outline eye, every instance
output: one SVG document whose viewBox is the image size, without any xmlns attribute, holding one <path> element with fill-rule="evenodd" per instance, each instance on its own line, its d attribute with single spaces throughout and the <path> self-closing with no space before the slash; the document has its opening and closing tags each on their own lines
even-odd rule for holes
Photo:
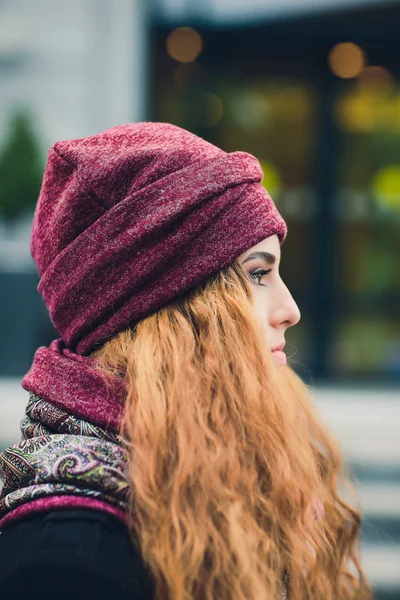
<svg viewBox="0 0 400 600">
<path fill-rule="evenodd" d="M 265 286 L 265 284 L 261 284 L 260 281 L 262 277 L 269 274 L 272 270 L 273 269 L 266 270 L 262 269 L 258 269 L 248 274 L 250 278 L 250 279 L 257 285 Z"/>
</svg>

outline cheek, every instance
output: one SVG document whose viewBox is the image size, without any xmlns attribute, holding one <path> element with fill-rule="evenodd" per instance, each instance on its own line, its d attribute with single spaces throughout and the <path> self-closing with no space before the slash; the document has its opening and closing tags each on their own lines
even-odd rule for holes
<svg viewBox="0 0 400 600">
<path fill-rule="evenodd" d="M 270 318 L 269 296 L 266 290 L 262 288 L 260 289 L 255 289 L 253 295 L 253 304 L 257 319 L 265 330 L 268 326 Z"/>
</svg>

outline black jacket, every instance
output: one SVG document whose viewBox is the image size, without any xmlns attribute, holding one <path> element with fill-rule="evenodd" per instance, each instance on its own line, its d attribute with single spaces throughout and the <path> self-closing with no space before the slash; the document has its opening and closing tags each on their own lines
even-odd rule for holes
<svg viewBox="0 0 400 600">
<path fill-rule="evenodd" d="M 127 529 L 113 516 L 97 511 L 86 509 L 65 509 L 31 516 L 6 526 L 0 536 L 0 600 L 68 600 L 152 600 L 152 588 L 149 575 L 138 552 L 130 540 Z"/>
</svg>

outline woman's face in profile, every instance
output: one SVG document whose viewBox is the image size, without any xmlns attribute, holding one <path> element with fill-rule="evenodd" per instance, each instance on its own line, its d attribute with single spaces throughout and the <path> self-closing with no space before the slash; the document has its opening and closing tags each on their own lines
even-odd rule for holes
<svg viewBox="0 0 400 600">
<path fill-rule="evenodd" d="M 240 255 L 238 259 L 252 281 L 253 301 L 257 318 L 261 324 L 265 339 L 271 351 L 277 364 L 286 364 L 286 356 L 281 352 L 274 350 L 278 347 L 281 351 L 285 342 L 285 333 L 288 328 L 297 324 L 301 317 L 299 309 L 288 289 L 280 277 L 279 271 L 281 252 L 278 236 L 274 235 L 265 239 Z"/>
</svg>

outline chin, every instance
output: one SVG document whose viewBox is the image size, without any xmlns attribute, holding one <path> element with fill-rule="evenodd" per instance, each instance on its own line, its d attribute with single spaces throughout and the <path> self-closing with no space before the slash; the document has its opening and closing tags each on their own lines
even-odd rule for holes
<svg viewBox="0 0 400 600">
<path fill-rule="evenodd" d="M 282 351 L 274 351 L 276 352 L 272 352 L 272 355 L 275 363 L 280 366 L 283 366 L 287 364 L 287 359 L 286 354 Z"/>
</svg>

